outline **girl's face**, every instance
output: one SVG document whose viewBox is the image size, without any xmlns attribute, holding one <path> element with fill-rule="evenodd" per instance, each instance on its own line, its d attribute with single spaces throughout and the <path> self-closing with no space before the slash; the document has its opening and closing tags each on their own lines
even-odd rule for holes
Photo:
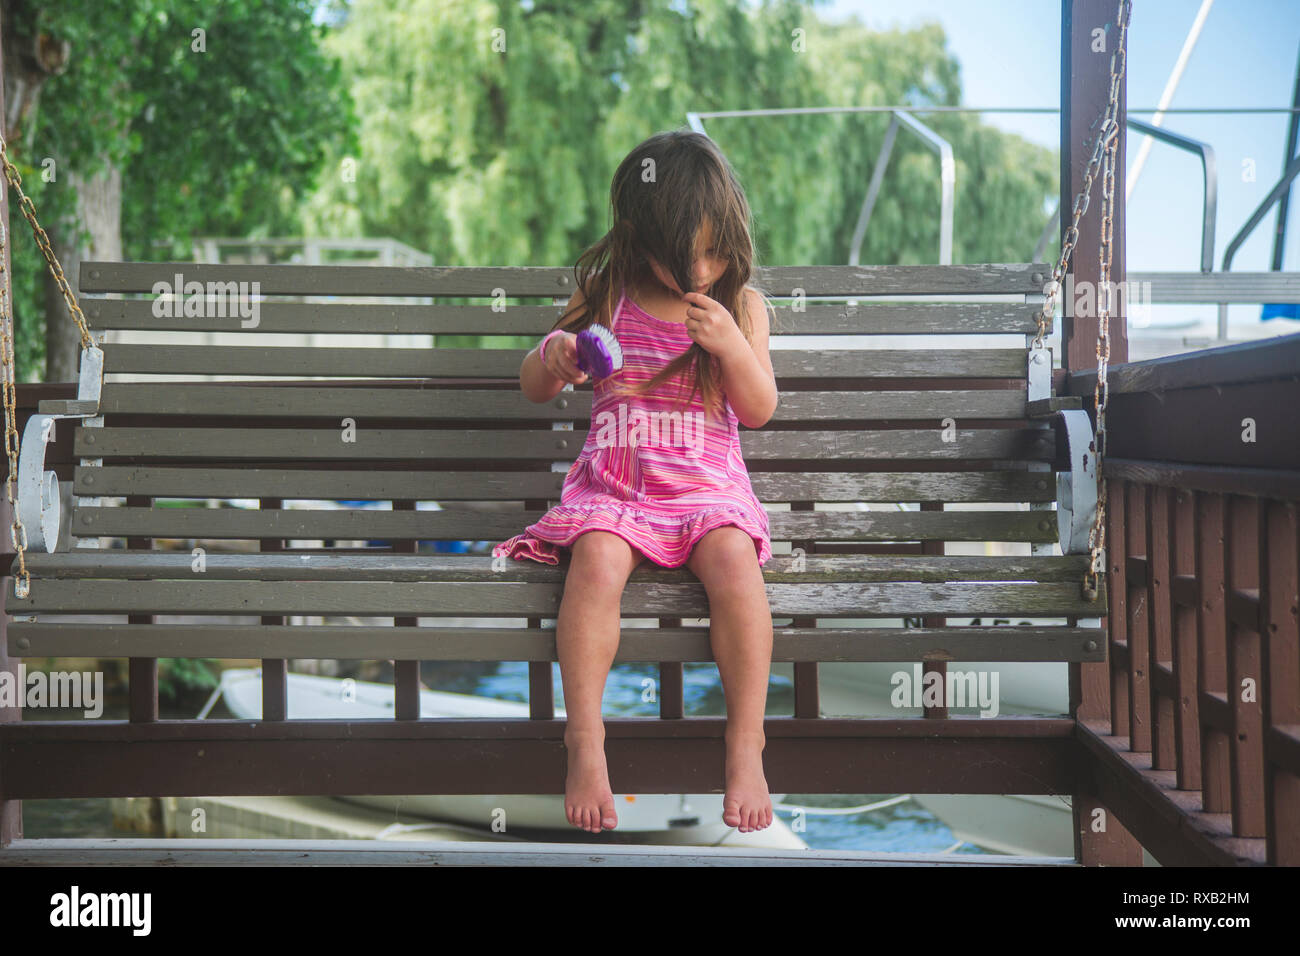
<svg viewBox="0 0 1300 956">
<path fill-rule="evenodd" d="M 711 224 L 706 220 L 701 229 L 698 244 L 703 253 L 696 256 L 691 269 L 691 277 L 695 284 L 692 289 L 684 290 L 680 288 L 668 270 L 652 257 L 647 257 L 655 276 L 664 286 L 680 295 L 687 291 L 704 292 L 723 276 L 727 267 L 727 260 L 718 255 L 718 250 L 713 247 L 713 236 Z"/>
</svg>

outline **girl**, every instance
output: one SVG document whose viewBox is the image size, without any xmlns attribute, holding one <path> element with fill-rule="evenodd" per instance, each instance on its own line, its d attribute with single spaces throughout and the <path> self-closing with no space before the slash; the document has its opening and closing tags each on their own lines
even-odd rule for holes
<svg viewBox="0 0 1300 956">
<path fill-rule="evenodd" d="M 548 402 L 568 383 L 583 384 L 589 377 L 577 367 L 576 333 L 596 322 L 613 331 L 623 351 L 624 367 L 594 384 L 591 431 L 563 486 L 561 502 L 533 525 L 492 549 L 494 554 L 558 564 L 560 546 L 572 551 L 555 630 L 566 714 L 566 815 L 573 825 L 597 834 L 618 824 L 605 759 L 601 704 L 605 682 L 619 643 L 621 596 L 630 572 L 646 558 L 664 567 L 687 566 L 703 582 L 709 599 L 711 646 L 722 679 L 727 709 L 724 822 L 746 833 L 767 827 L 773 816 L 762 764 L 763 724 L 772 648 L 771 616 L 760 566 L 772 556 L 767 514 L 754 494 L 740 450 L 737 422 L 757 429 L 769 420 L 779 400 L 768 350 L 768 319 L 764 297 L 748 286 L 754 256 L 748 203 L 729 163 L 707 136 L 680 129 L 657 134 L 636 147 L 619 165 L 610 188 L 614 228 L 580 257 L 574 270 L 576 290 L 563 316 L 521 364 L 520 388 L 532 402 Z"/>
</svg>

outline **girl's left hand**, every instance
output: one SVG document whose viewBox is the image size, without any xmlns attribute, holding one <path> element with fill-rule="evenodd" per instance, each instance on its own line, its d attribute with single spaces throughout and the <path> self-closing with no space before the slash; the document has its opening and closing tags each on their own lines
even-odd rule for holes
<svg viewBox="0 0 1300 956">
<path fill-rule="evenodd" d="M 718 301 L 702 293 L 688 292 L 682 296 L 687 305 L 686 329 L 694 341 L 707 351 L 720 357 L 741 346 L 749 346 L 730 312 Z"/>
</svg>

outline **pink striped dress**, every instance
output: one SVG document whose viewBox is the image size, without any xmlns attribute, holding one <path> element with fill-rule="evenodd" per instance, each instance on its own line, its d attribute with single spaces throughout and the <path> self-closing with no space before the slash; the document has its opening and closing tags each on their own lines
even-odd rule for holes
<svg viewBox="0 0 1300 956">
<path fill-rule="evenodd" d="M 690 368 L 662 383 L 649 395 L 611 395 L 613 383 L 642 384 L 694 344 L 684 324 L 651 316 L 621 291 L 612 328 L 623 350 L 624 368 L 594 385 L 591 427 L 583 449 L 566 475 L 559 503 L 521 533 L 493 547 L 492 555 L 559 564 L 559 547 L 568 547 L 585 531 L 602 530 L 617 534 L 655 563 L 669 568 L 684 565 L 696 543 L 711 529 L 735 524 L 752 537 L 760 566 L 772 557 L 768 515 L 755 495 L 741 454 L 737 417 L 726 400 L 724 420 L 707 418 L 699 393 L 692 395 L 689 404 L 676 397 L 678 384 L 691 374 Z"/>
</svg>

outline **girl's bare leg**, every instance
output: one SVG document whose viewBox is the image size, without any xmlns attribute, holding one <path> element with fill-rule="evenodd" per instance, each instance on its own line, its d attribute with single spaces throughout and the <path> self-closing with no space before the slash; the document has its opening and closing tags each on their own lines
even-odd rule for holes
<svg viewBox="0 0 1300 956">
<path fill-rule="evenodd" d="M 773 637 L 770 609 L 753 539 L 738 526 L 723 526 L 706 533 L 696 545 L 686 564 L 704 585 L 708 594 L 711 644 L 723 685 L 727 711 L 724 822 L 746 833 L 770 825 L 773 816 L 770 795 L 762 766 L 762 751 L 765 745 L 763 723 L 770 672 Z"/>
<path fill-rule="evenodd" d="M 607 531 L 589 531 L 575 539 L 556 626 L 557 654 L 560 666 L 566 715 L 565 746 L 568 753 L 565 795 L 566 817 L 572 825 L 596 833 L 616 827 L 617 821 L 604 750 L 605 731 L 601 711 L 603 691 L 619 643 L 621 597 L 630 573 L 645 557 L 619 536 Z"/>
</svg>

